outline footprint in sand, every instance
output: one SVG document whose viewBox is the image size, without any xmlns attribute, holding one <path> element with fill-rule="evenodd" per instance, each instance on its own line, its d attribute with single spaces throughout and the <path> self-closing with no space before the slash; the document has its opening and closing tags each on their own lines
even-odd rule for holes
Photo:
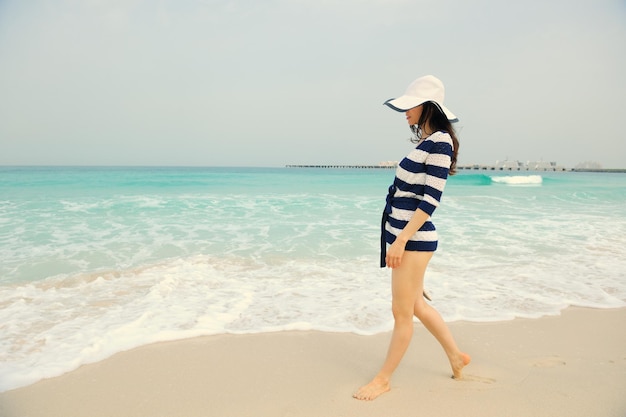
<svg viewBox="0 0 626 417">
<path fill-rule="evenodd" d="M 561 358 L 557 357 L 550 357 L 548 358 L 541 358 L 533 361 L 532 365 L 535 367 L 546 368 L 547 368 L 566 365 L 566 361 Z"/>
<path fill-rule="evenodd" d="M 464 374 L 462 379 L 461 381 L 477 382 L 487 384 L 492 384 L 496 382 L 496 380 L 492 378 L 484 377 L 468 374 Z"/>
</svg>

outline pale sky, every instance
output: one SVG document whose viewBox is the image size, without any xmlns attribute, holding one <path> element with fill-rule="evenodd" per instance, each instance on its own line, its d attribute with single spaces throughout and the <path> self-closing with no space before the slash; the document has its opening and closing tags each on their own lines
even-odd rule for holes
<svg viewBox="0 0 626 417">
<path fill-rule="evenodd" d="M 286 164 L 368 164 L 401 159 L 411 147 L 405 116 L 381 105 L 386 99 L 399 96 L 413 79 L 431 73 L 446 85 L 446 104 L 459 118 L 460 164 L 493 163 L 497 160 L 545 160 L 571 167 L 583 161 L 596 161 L 606 168 L 626 168 L 626 136 L 623 131 L 626 91 L 626 0 L 476 0 L 196 0 L 0 0 L 0 165 L 141 165 L 282 166 Z"/>
</svg>

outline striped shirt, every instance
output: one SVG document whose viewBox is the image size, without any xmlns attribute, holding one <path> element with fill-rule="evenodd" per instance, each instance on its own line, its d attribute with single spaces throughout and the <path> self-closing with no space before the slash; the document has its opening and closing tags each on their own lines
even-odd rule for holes
<svg viewBox="0 0 626 417">
<path fill-rule="evenodd" d="M 411 251 L 436 251 L 438 239 L 436 229 L 430 218 L 440 201 L 449 172 L 453 150 L 452 140 L 449 134 L 441 131 L 432 134 L 417 145 L 400 163 L 397 169 L 393 185 L 389 189 L 381 233 L 386 243 L 390 244 L 394 242 L 396 238 L 412 217 L 415 210 L 420 209 L 430 216 L 422 227 L 410 238 L 405 249 Z M 384 244 L 381 241 L 381 256 Z M 381 257 L 381 266 L 384 266 L 383 257 Z"/>
</svg>

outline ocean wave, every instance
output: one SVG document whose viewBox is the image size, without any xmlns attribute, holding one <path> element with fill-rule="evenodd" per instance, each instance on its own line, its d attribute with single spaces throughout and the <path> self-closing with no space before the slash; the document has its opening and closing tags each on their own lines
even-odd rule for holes
<svg viewBox="0 0 626 417">
<path fill-rule="evenodd" d="M 393 323 L 390 307 L 391 297 L 388 271 L 377 267 L 377 251 L 373 248 L 357 258 L 329 257 L 325 259 L 294 256 L 288 253 L 259 257 L 235 254 L 182 257 L 134 268 L 55 277 L 35 282 L 0 286 L 0 391 L 11 389 L 65 373 L 85 364 L 102 360 L 118 352 L 151 343 L 215 334 L 246 334 L 287 330 L 311 330 L 341 332 L 369 335 L 391 330 Z M 426 285 L 438 310 L 447 321 L 459 320 L 484 322 L 556 315 L 569 305 L 603 308 L 626 306 L 626 288 L 620 279 L 622 264 L 618 242 L 602 240 L 588 242 L 585 247 L 563 250 L 558 234 L 538 247 L 530 233 L 477 236 L 462 223 L 444 224 L 443 245 L 429 268 Z M 560 266 L 571 265 L 565 273 Z"/>
<path fill-rule="evenodd" d="M 516 185 L 541 185 L 543 181 L 542 175 L 527 175 L 523 176 L 490 176 L 492 182 L 497 184 Z"/>
</svg>

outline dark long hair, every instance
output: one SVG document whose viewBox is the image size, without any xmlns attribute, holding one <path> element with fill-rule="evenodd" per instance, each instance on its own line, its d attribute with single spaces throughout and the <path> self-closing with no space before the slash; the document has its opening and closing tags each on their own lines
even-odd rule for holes
<svg viewBox="0 0 626 417">
<path fill-rule="evenodd" d="M 423 108 L 422 113 L 418 122 L 418 126 L 412 126 L 411 128 L 417 137 L 417 141 L 421 139 L 419 132 L 420 128 L 426 124 L 432 129 L 433 133 L 437 131 L 442 131 L 447 133 L 451 136 L 453 144 L 453 154 L 451 160 L 451 165 L 449 171 L 449 175 L 454 175 L 456 172 L 456 167 L 459 143 L 456 133 L 451 123 L 437 104 L 429 101 L 422 104 Z"/>
</svg>

